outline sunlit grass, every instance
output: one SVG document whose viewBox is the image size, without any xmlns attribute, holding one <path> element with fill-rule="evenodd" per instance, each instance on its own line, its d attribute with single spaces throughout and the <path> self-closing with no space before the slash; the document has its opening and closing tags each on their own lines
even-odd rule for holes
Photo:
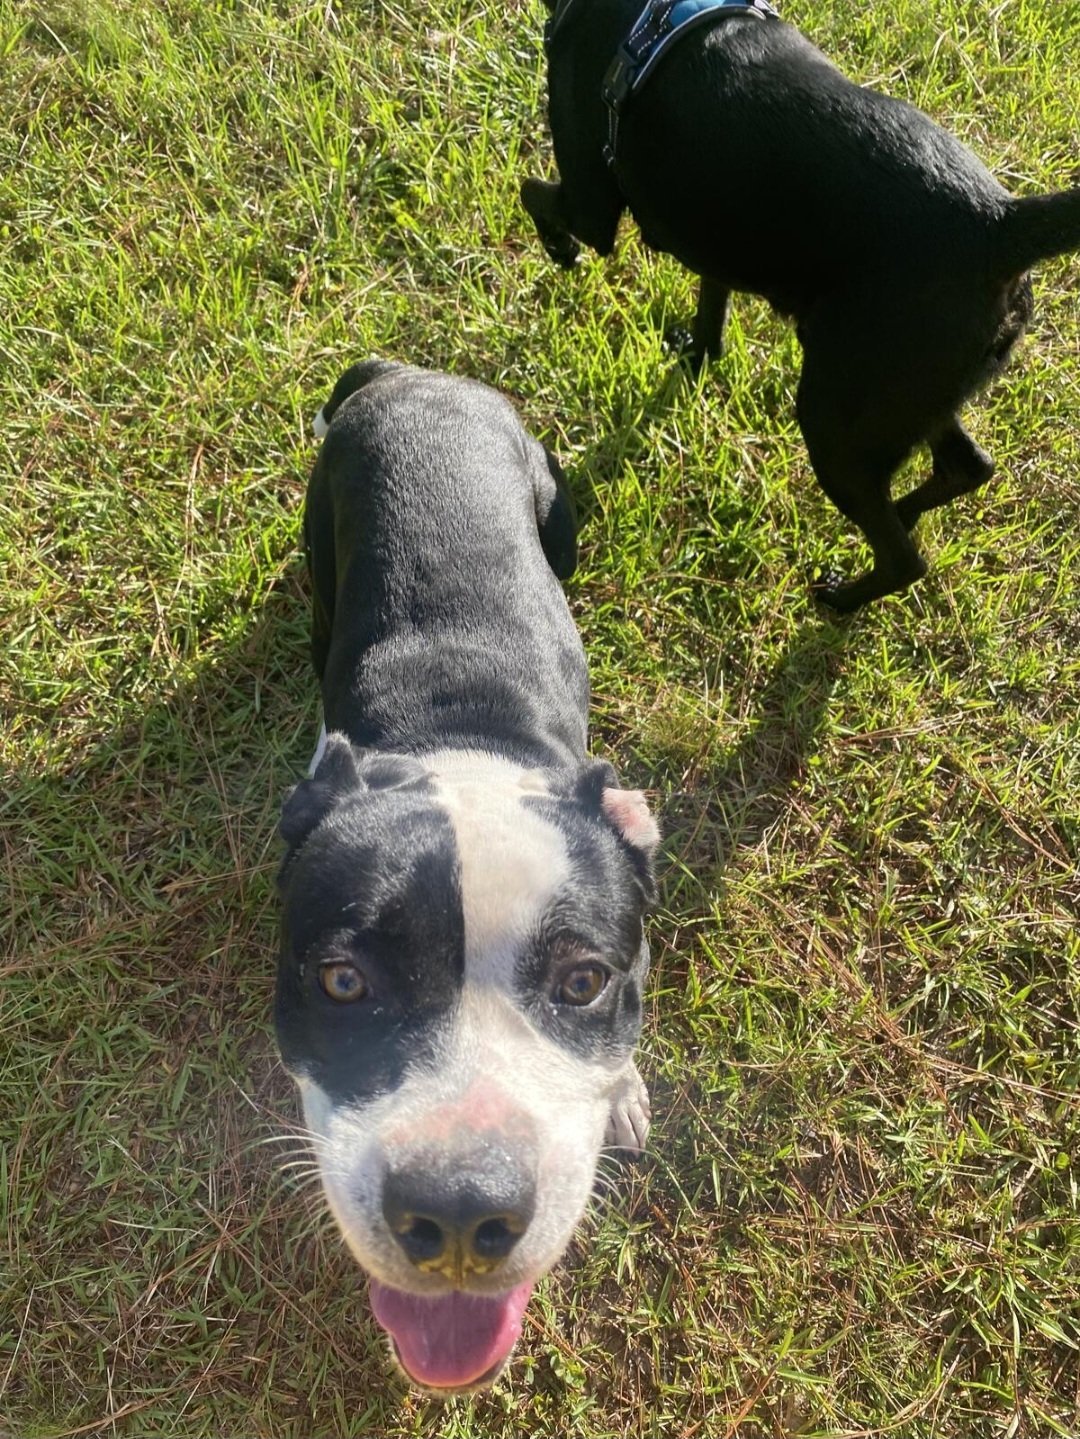
<svg viewBox="0 0 1080 1439">
<path fill-rule="evenodd" d="M 805 584 L 815 567 L 859 567 L 867 556 L 814 485 L 793 417 L 796 341 L 756 300 L 736 301 L 725 359 L 694 386 L 673 372 L 661 331 L 693 304 L 691 278 L 625 230 L 616 256 L 563 275 L 547 263 L 516 200 L 522 174 L 546 168 L 540 3 L 320 4 L 0 0 L 0 508 L 6 949 L 2 997 L 0 1426 L 14 1436 L 567 1436 L 901 1435 L 908 1439 L 1076 1435 L 1080 1297 L 1078 1213 L 1080 695 L 1080 311 L 1075 260 L 1038 272 L 1037 321 L 1010 374 L 970 415 L 1001 468 L 987 489 L 921 526 L 932 574 L 908 595 L 841 623 L 815 610 Z M 617 1180 L 530 1309 L 522 1350 L 494 1394 L 440 1408 L 400 1387 L 367 1312 L 361 1278 L 324 1216 L 297 1138 L 294 1100 L 271 1039 L 277 806 L 309 757 L 317 719 L 297 531 L 314 412 L 345 365 L 373 351 L 470 374 L 502 387 L 566 464 L 584 520 L 582 569 L 569 588 L 594 675 L 596 747 L 652 793 L 668 838 L 643 1057 L 657 1118 L 650 1160 Z M 1032 194 L 1075 179 L 1080 88 L 1074 3 L 788 4 L 784 10 L 858 78 L 916 101 L 970 141 L 1012 188 Z"/>
</svg>

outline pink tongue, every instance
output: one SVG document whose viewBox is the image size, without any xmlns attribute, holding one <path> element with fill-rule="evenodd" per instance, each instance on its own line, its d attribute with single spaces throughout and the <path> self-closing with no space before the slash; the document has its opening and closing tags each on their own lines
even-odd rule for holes
<svg viewBox="0 0 1080 1439">
<path fill-rule="evenodd" d="M 502 1296 L 490 1297 L 456 1292 L 433 1298 L 407 1294 L 370 1280 L 370 1299 L 374 1316 L 395 1341 L 399 1361 L 413 1380 L 431 1388 L 460 1388 L 473 1384 L 506 1359 L 520 1336 L 523 1314 L 534 1286 L 528 1282 Z"/>
</svg>

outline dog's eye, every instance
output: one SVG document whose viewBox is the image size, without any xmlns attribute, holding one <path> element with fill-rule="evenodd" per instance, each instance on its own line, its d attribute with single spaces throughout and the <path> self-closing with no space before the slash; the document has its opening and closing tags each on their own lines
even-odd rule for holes
<svg viewBox="0 0 1080 1439">
<path fill-rule="evenodd" d="M 331 962 L 321 966 L 319 974 L 320 985 L 328 997 L 340 1003 L 352 1003 L 367 996 L 369 986 L 365 976 L 355 965 L 345 962 Z"/>
<path fill-rule="evenodd" d="M 609 972 L 599 965 L 585 965 L 574 969 L 562 977 L 557 986 L 553 997 L 556 1003 L 578 1007 L 584 1007 L 594 1002 L 605 989 L 610 977 Z"/>
</svg>

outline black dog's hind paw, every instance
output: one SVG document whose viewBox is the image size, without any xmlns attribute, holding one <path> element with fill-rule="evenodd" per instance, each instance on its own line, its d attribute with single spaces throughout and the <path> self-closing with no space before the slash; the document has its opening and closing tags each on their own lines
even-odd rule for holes
<svg viewBox="0 0 1080 1439">
<path fill-rule="evenodd" d="M 859 592 L 861 588 L 859 582 L 846 582 L 837 571 L 829 570 L 813 578 L 810 583 L 811 592 L 814 599 L 838 614 L 851 614 L 868 601 Z"/>
<path fill-rule="evenodd" d="M 833 574 L 824 575 L 812 583 L 813 596 L 837 613 L 848 614 L 884 596 L 904 592 L 913 583 L 925 575 L 927 567 L 923 558 L 914 551 L 906 563 L 886 570 L 875 567 L 855 580 L 842 582 Z"/>
</svg>

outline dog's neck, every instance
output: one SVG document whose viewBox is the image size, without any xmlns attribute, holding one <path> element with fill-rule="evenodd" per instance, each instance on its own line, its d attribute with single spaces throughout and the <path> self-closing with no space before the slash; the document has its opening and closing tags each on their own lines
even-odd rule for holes
<svg viewBox="0 0 1080 1439">
<path fill-rule="evenodd" d="M 680 5 L 677 0 L 651 0 L 644 7 L 633 28 L 632 34 L 636 34 L 643 26 L 659 25 L 661 30 L 667 24 L 673 29 L 680 28 L 689 21 L 698 17 L 699 12 L 717 10 L 744 11 L 778 19 L 778 13 L 769 0 L 705 0 L 692 0 L 687 4 Z M 555 0 L 551 14 L 545 26 L 544 37 L 545 48 L 550 46 L 552 40 L 578 5 L 579 0 Z"/>
</svg>

